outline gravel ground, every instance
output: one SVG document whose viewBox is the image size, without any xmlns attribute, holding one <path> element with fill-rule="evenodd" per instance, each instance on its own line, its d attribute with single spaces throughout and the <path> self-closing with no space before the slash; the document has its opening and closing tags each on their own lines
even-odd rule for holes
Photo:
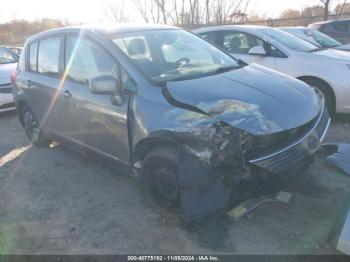
<svg viewBox="0 0 350 262">
<path fill-rule="evenodd" d="M 219 253 L 200 246 L 189 232 L 184 229 L 177 214 L 158 209 L 141 189 L 134 179 L 121 171 L 109 169 L 98 162 L 83 157 L 60 146 L 52 148 L 37 148 L 30 145 L 15 114 L 0 114 L 0 254 L 170 254 L 215 254 Z M 324 156 L 320 153 L 306 175 L 296 184 L 287 190 L 295 194 L 289 205 L 269 204 L 257 209 L 247 218 L 242 219 L 231 226 L 229 232 L 234 245 L 230 253 L 237 254 L 335 254 L 335 250 L 326 241 L 344 202 L 350 192 L 350 177 L 331 167 L 324 160 Z M 326 141 L 345 142 L 350 143 L 350 116 L 339 116 L 334 120 Z"/>
</svg>

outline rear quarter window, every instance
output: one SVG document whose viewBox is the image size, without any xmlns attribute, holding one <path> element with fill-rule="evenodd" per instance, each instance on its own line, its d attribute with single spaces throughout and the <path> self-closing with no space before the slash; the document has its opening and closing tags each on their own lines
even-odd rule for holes
<svg viewBox="0 0 350 262">
<path fill-rule="evenodd" d="M 30 44 L 29 49 L 29 70 L 32 71 L 36 71 L 37 69 L 37 55 L 38 43 L 36 42 L 37 43 Z"/>
</svg>

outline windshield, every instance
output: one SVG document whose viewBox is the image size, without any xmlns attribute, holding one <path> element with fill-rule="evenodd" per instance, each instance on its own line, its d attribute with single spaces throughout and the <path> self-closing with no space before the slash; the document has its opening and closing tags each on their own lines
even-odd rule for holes
<svg viewBox="0 0 350 262">
<path fill-rule="evenodd" d="M 315 45 L 298 37 L 291 34 L 283 31 L 279 29 L 269 28 L 265 28 L 260 31 L 265 35 L 284 45 L 293 50 L 301 52 L 309 52 L 318 48 L 319 47 Z"/>
<path fill-rule="evenodd" d="M 17 58 L 16 58 L 15 54 L 14 54 L 10 51 L 5 48 L 0 48 L 0 64 L 16 63 L 17 62 Z"/>
<path fill-rule="evenodd" d="M 310 30 L 304 30 L 304 32 L 307 36 L 311 37 L 319 44 L 323 47 L 328 48 L 333 48 L 341 45 L 341 43 L 330 37 L 316 30 L 312 30 L 308 29 Z"/>
<path fill-rule="evenodd" d="M 233 69 L 239 67 L 238 63 L 231 57 L 208 43 L 202 39 L 184 30 L 151 30 L 153 31 L 134 32 L 121 35 L 113 35 L 112 40 L 134 63 L 149 79 L 156 83 L 161 83 L 165 81 L 171 81 L 182 80 L 200 77 L 210 74 L 224 72 L 225 69 Z"/>
</svg>

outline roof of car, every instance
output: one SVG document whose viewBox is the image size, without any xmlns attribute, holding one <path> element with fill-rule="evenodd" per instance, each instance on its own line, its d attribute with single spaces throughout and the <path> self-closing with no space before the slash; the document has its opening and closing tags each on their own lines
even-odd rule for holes
<svg viewBox="0 0 350 262">
<path fill-rule="evenodd" d="M 302 26 L 298 26 L 296 27 L 277 27 L 280 29 L 284 30 L 284 29 L 288 30 L 292 30 L 305 29 L 309 29 L 309 28 Z"/>
<path fill-rule="evenodd" d="M 213 26 L 205 27 L 194 30 L 192 31 L 196 33 L 197 33 L 213 31 L 220 30 L 230 30 L 235 29 L 251 31 L 253 30 L 265 28 L 269 28 L 270 27 L 255 25 L 221 25 L 219 26 Z"/>
<path fill-rule="evenodd" d="M 333 23 L 337 22 L 350 21 L 350 19 L 342 19 L 340 20 L 332 20 L 324 21 L 316 22 L 309 25 L 319 25 Z"/>
<path fill-rule="evenodd" d="M 28 40 L 30 41 L 43 36 L 50 34 L 79 31 L 83 31 L 98 32 L 102 34 L 114 34 L 132 32 L 141 31 L 158 30 L 181 29 L 175 26 L 152 24 L 148 24 L 126 23 L 120 23 L 118 24 L 91 24 L 74 26 L 70 26 L 59 28 L 44 31 L 33 36 Z"/>
</svg>

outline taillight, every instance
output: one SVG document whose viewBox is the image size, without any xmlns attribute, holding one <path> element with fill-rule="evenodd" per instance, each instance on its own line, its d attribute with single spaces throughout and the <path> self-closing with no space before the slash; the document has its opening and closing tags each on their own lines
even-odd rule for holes
<svg viewBox="0 0 350 262">
<path fill-rule="evenodd" d="M 17 76 L 17 70 L 13 70 L 15 71 L 12 71 L 11 76 L 11 82 L 14 83 L 15 83 Z"/>
</svg>

